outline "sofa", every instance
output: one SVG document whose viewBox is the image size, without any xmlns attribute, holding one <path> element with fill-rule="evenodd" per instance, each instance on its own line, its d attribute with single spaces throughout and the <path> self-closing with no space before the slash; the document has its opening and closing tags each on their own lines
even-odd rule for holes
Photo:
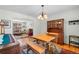
<svg viewBox="0 0 79 59">
<path fill-rule="evenodd" d="M 8 35 L 11 41 L 9 43 L 0 45 L 0 54 L 19 54 L 20 52 L 20 46 L 19 42 L 16 41 L 13 35 L 9 34 L 5 34 Z"/>
</svg>

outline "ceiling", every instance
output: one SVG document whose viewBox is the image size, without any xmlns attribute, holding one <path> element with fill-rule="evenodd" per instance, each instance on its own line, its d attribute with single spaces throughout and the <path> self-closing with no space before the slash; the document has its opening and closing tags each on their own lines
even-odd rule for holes
<svg viewBox="0 0 79 59">
<path fill-rule="evenodd" d="M 37 17 L 41 11 L 41 6 L 39 5 L 0 5 L 0 9 L 6 10 L 19 13 L 31 16 L 33 17 Z M 78 5 L 45 5 L 44 11 L 45 10 L 50 17 L 53 13 L 54 14 L 58 12 L 61 12 L 66 10 L 74 8 L 79 7 Z"/>
</svg>

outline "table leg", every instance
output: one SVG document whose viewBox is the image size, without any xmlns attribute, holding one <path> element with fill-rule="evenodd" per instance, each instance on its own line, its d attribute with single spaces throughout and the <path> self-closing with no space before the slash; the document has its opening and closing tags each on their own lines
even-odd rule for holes
<svg viewBox="0 0 79 59">
<path fill-rule="evenodd" d="M 69 37 L 69 47 L 70 45 L 70 35 Z"/>
<path fill-rule="evenodd" d="M 39 44 L 39 42 L 40 41 L 36 40 L 36 43 Z"/>
<path fill-rule="evenodd" d="M 46 43 L 46 49 L 45 53 L 50 54 L 51 52 L 50 51 L 50 47 L 49 43 Z"/>
<path fill-rule="evenodd" d="M 30 49 L 30 48 L 27 44 L 27 55 L 28 53 Z"/>
<path fill-rule="evenodd" d="M 46 43 L 46 48 L 45 52 L 47 55 L 48 51 L 48 43 Z"/>
</svg>

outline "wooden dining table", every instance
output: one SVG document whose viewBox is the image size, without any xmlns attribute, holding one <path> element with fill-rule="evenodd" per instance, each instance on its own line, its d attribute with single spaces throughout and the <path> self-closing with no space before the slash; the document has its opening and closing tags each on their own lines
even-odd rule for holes
<svg viewBox="0 0 79 59">
<path fill-rule="evenodd" d="M 49 50 L 50 50 L 49 46 L 51 41 L 55 39 L 56 37 L 57 36 L 53 36 L 45 34 L 41 34 L 33 36 L 32 37 L 32 38 L 38 41 L 41 41 L 46 43 L 46 52 L 48 50 L 47 54 L 48 53 L 50 53 Z"/>
</svg>

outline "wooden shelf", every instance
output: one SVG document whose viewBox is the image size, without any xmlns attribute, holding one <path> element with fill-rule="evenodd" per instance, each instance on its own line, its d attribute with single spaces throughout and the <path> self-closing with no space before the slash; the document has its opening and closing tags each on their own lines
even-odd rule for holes
<svg viewBox="0 0 79 59">
<path fill-rule="evenodd" d="M 13 23 L 13 33 L 16 34 L 21 34 L 21 31 L 22 27 L 20 23 Z"/>
</svg>

